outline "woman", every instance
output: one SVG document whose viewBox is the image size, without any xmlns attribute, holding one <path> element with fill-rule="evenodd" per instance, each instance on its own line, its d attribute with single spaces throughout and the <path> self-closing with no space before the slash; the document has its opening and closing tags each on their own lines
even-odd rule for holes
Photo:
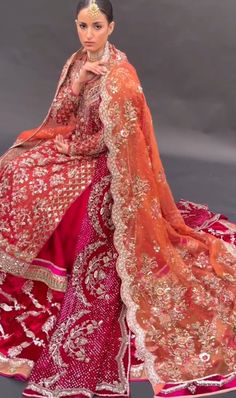
<svg viewBox="0 0 236 398">
<path fill-rule="evenodd" d="M 1 160 L 0 200 L 1 228 L 0 233 L 1 277 L 0 304 L 1 310 L 0 371 L 2 375 L 30 380 L 23 394 L 27 397 L 64 397 L 129 397 L 129 379 L 149 379 L 156 396 L 197 396 L 236 388 L 235 326 L 236 278 L 236 249 L 232 243 L 236 233 L 236 226 L 210 212 L 207 208 L 186 202 L 175 204 L 160 160 L 149 110 L 134 68 L 128 61 L 126 55 L 109 43 L 108 39 L 114 28 L 112 8 L 109 0 L 80 0 L 76 12 L 76 24 L 82 48 L 70 57 L 63 69 L 55 96 L 47 116 L 39 128 L 23 132 Z M 217 232 L 220 227 L 224 234 Z"/>
</svg>

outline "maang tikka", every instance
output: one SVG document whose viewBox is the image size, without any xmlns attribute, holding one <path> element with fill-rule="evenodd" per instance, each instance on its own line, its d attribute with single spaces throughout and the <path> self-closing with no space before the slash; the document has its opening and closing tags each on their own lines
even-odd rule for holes
<svg viewBox="0 0 236 398">
<path fill-rule="evenodd" d="M 89 12 L 89 15 L 94 19 L 96 19 L 98 16 L 100 12 L 100 10 L 96 2 L 96 0 L 91 0 L 91 1 L 88 12 Z"/>
</svg>

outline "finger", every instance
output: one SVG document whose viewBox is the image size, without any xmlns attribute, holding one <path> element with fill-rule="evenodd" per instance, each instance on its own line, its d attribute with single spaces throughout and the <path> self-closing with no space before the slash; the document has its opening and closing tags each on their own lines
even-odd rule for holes
<svg viewBox="0 0 236 398">
<path fill-rule="evenodd" d="M 99 75 L 100 73 L 98 71 L 94 70 L 90 72 L 94 75 Z"/>
<path fill-rule="evenodd" d="M 57 144 L 57 148 L 62 148 L 62 144 L 58 142 Z"/>
<path fill-rule="evenodd" d="M 102 66 L 97 66 L 99 67 L 95 68 L 101 72 L 105 71 L 108 69 L 106 67 Z"/>
<path fill-rule="evenodd" d="M 97 71 L 101 69 L 99 68 L 102 68 L 97 65 L 92 64 L 90 65 L 89 65 L 87 70 L 90 71 L 94 72 L 92 71 Z"/>
<path fill-rule="evenodd" d="M 95 69 L 91 72 L 94 74 L 99 75 L 100 73 L 101 72 L 97 69 Z"/>
<path fill-rule="evenodd" d="M 96 68 L 95 67 L 91 65 L 91 66 L 88 67 L 87 72 L 96 73 L 97 73 Z"/>
<path fill-rule="evenodd" d="M 94 68 L 94 73 L 99 74 L 99 75 L 105 73 L 101 68 L 97 67 L 98 68 Z"/>
<path fill-rule="evenodd" d="M 61 137 L 60 136 L 56 136 L 55 140 L 57 143 L 61 142 Z"/>
<path fill-rule="evenodd" d="M 107 72 L 107 67 L 105 66 L 97 66 L 97 69 L 101 71 L 102 72 Z"/>
<path fill-rule="evenodd" d="M 98 65 L 101 66 L 107 66 L 107 62 L 105 61 L 98 61 Z"/>
</svg>

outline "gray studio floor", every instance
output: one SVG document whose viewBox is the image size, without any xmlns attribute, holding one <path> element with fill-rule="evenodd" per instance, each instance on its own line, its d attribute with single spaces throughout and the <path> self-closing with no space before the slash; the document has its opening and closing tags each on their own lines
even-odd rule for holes
<svg viewBox="0 0 236 398">
<path fill-rule="evenodd" d="M 202 160 L 189 159 L 181 157 L 175 158 L 171 156 L 163 156 L 162 158 L 171 187 L 177 201 L 182 198 L 204 204 L 208 203 L 210 208 L 217 212 L 222 212 L 228 216 L 232 221 L 236 221 L 236 193 L 235 174 L 236 164 L 216 163 L 212 162 L 208 163 Z M 25 387 L 22 383 L 0 377 L 0 398 L 20 398 L 22 392 Z M 149 382 L 142 382 L 140 383 L 131 383 L 131 398 L 152 398 L 152 390 Z M 220 398 L 226 397 L 231 398 L 236 396 L 235 392 L 216 396 Z"/>
</svg>

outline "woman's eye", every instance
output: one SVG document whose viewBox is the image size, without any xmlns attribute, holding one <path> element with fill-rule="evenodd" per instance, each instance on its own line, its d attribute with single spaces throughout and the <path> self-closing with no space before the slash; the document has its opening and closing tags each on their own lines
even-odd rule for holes
<svg viewBox="0 0 236 398">
<path fill-rule="evenodd" d="M 82 24 L 81 24 L 78 26 L 82 29 L 85 29 L 86 27 L 86 25 Z"/>
<path fill-rule="evenodd" d="M 102 28 L 102 26 L 101 25 L 97 25 L 94 27 L 98 30 Z"/>
</svg>

